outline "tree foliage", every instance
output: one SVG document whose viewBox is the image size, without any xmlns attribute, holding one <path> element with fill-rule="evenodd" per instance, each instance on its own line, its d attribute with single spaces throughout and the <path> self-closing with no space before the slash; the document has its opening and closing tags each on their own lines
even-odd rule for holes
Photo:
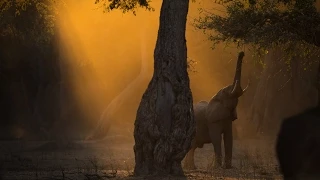
<svg viewBox="0 0 320 180">
<path fill-rule="evenodd" d="M 17 38 L 26 41 L 36 41 L 40 45 L 48 42 L 54 33 L 54 28 L 57 15 L 58 11 L 58 5 L 63 4 L 63 1 L 45 0 L 4 0 L 0 2 L 0 27 L 1 35 L 13 38 Z"/>
<path fill-rule="evenodd" d="M 295 56 L 308 56 L 318 51 L 320 44 L 320 16 L 315 6 L 315 0 L 277 0 L 273 1 L 267 0 L 226 0 L 218 2 L 225 7 L 226 12 L 222 15 L 206 11 L 202 11 L 206 14 L 195 20 L 194 24 L 196 28 L 203 30 L 207 33 L 209 32 L 209 38 L 213 43 L 215 45 L 222 42 L 231 43 L 235 43 L 240 47 L 249 44 L 254 48 L 254 52 L 259 52 L 260 55 L 268 52 L 268 50 L 278 47 L 283 47 L 290 57 Z"/>
<path fill-rule="evenodd" d="M 202 30 L 207 33 L 214 46 L 221 43 L 234 44 L 240 48 L 252 48 L 252 52 L 262 64 L 267 63 L 269 67 L 268 71 L 263 71 L 264 75 L 258 85 L 254 97 L 251 110 L 252 114 L 249 118 L 252 124 L 257 125 L 257 130 L 261 132 L 273 134 L 279 122 L 286 110 L 277 104 L 278 99 L 269 98 L 276 95 L 290 80 L 293 86 L 289 87 L 292 94 L 287 96 L 300 106 L 305 99 L 301 100 L 305 95 L 301 90 L 295 91 L 296 85 L 301 85 L 310 84 L 310 87 L 302 87 L 309 90 L 314 87 L 318 88 L 318 97 L 320 98 L 320 66 L 319 67 L 317 80 L 312 73 L 301 73 L 301 69 L 305 70 L 312 65 L 319 62 L 319 58 L 320 46 L 320 13 L 318 12 L 315 0 L 220 0 L 218 2 L 225 11 L 223 13 L 204 10 L 200 18 L 195 19 L 194 26 L 198 29 Z M 263 55 L 275 50 L 271 58 L 277 58 L 261 62 Z M 279 82 L 284 83 L 270 82 L 277 79 L 273 79 L 274 76 L 288 76 L 284 78 L 279 78 Z M 297 79 L 299 76 L 305 78 L 303 83 Z M 296 95 L 302 95 L 302 97 L 297 98 Z M 276 90 L 277 86 L 283 86 Z M 274 108 L 279 106 L 278 110 Z M 318 106 L 320 101 L 318 98 Z"/>
<path fill-rule="evenodd" d="M 135 16 L 137 7 L 141 7 L 146 9 L 150 11 L 154 11 L 154 7 L 153 9 L 150 5 L 151 0 L 95 0 L 95 4 L 101 4 L 104 9 L 104 12 L 109 12 L 116 9 L 120 10 L 124 13 L 131 11 Z"/>
<path fill-rule="evenodd" d="M 189 57 L 187 59 L 187 69 L 189 73 L 196 73 L 197 72 L 196 67 L 196 66 L 198 62 L 196 60 Z"/>
</svg>

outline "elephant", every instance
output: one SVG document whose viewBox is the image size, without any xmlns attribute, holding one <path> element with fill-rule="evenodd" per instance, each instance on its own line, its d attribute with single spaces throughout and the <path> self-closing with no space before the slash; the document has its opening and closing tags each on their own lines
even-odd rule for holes
<svg viewBox="0 0 320 180">
<path fill-rule="evenodd" d="M 296 180 L 313 179 L 320 179 L 320 122 L 320 107 L 310 108 L 298 114 L 288 118 L 284 119 L 280 127 L 277 138 L 276 145 L 276 153 L 281 173 L 283 174 L 284 180 L 288 180 L 292 179 Z"/>
<path fill-rule="evenodd" d="M 249 86 L 250 82 L 248 83 L 247 87 L 243 90 L 240 85 L 242 61 L 244 56 L 244 52 L 240 52 L 238 56 L 236 71 L 234 78 L 233 84 L 227 86 L 223 88 L 214 95 L 209 102 L 205 101 L 201 101 L 195 104 L 194 105 L 194 115 L 196 123 L 196 134 L 193 140 L 192 139 L 191 147 L 185 158 L 184 168 L 189 169 L 196 169 L 194 161 L 194 153 L 196 148 L 203 148 L 203 145 L 207 143 L 212 143 L 214 148 L 215 156 L 215 167 L 222 167 L 222 156 L 221 147 L 222 133 L 223 137 L 225 149 L 225 168 L 232 168 L 232 155 L 233 141 L 232 122 L 237 119 L 236 107 L 238 103 L 238 98 L 246 91 Z"/>
</svg>

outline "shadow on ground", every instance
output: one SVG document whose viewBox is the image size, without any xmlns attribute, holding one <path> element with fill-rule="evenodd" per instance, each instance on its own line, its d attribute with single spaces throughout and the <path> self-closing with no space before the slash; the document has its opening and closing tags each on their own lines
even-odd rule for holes
<svg viewBox="0 0 320 180">
<path fill-rule="evenodd" d="M 134 165 L 133 139 L 129 137 L 119 136 L 110 136 L 104 140 L 92 142 L 84 141 L 79 141 L 71 143 L 63 148 L 54 142 L 43 142 L 4 141 L 0 142 L 0 170 L 2 178 L 6 180 L 47 179 L 72 179 L 76 180 L 87 179 L 150 179 L 150 177 L 133 177 L 132 173 Z M 198 169 L 193 171 L 185 171 L 186 177 L 152 177 L 153 180 L 160 179 L 227 179 L 231 180 L 236 179 L 281 179 L 274 153 L 274 146 L 273 142 L 267 143 L 265 141 L 251 140 L 242 141 L 236 140 L 234 144 L 233 169 L 213 169 L 207 166 L 212 162 L 213 154 L 213 148 L 211 144 L 207 144 L 201 149 L 197 149 L 195 155 L 195 162 Z"/>
</svg>

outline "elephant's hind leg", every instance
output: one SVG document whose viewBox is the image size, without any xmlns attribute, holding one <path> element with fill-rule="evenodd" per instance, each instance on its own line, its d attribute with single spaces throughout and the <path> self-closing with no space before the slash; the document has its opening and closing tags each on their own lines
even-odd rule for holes
<svg viewBox="0 0 320 180">
<path fill-rule="evenodd" d="M 221 142 L 222 138 L 221 137 L 221 132 L 222 134 L 221 128 L 221 124 L 219 123 L 209 123 L 209 133 L 211 141 L 213 145 L 215 154 L 214 167 L 221 167 L 222 165 L 222 159 Z"/>
<path fill-rule="evenodd" d="M 232 123 L 232 121 L 228 122 L 225 122 L 228 124 L 225 124 L 223 135 L 224 142 L 225 156 L 225 168 L 228 168 L 226 169 L 232 168 L 232 159 L 233 141 Z"/>
<path fill-rule="evenodd" d="M 192 170 L 196 169 L 196 167 L 194 161 L 194 154 L 196 147 L 191 147 L 190 151 L 187 153 L 184 164 L 184 168 L 188 170 Z"/>
</svg>

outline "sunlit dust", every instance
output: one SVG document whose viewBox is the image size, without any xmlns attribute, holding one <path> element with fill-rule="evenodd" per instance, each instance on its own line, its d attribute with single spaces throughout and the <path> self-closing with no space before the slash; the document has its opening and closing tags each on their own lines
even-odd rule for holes
<svg viewBox="0 0 320 180">
<path fill-rule="evenodd" d="M 66 7 L 59 12 L 58 24 L 58 28 L 61 57 L 62 78 L 64 83 L 71 83 L 71 88 L 74 96 L 78 101 L 78 106 L 80 106 L 89 126 L 94 127 L 99 123 L 104 120 L 101 115 L 108 112 L 107 118 L 111 119 L 112 123 L 127 128 L 121 128 L 121 130 L 131 133 L 133 131 L 127 129 L 132 129 L 136 113 L 141 97 L 151 78 L 153 70 L 153 53 L 156 42 L 161 1 L 152 3 L 152 6 L 157 10 L 154 12 L 150 12 L 140 9 L 135 16 L 130 13 L 124 14 L 120 11 L 116 11 L 108 13 L 103 13 L 101 9 L 91 1 L 76 1 L 70 0 L 66 2 Z M 201 3 L 192 3 L 189 12 L 186 39 L 187 37 L 188 56 L 198 62 L 197 67 L 197 73 L 190 73 L 191 85 L 195 101 L 203 99 L 207 100 L 222 87 L 228 84 L 233 77 L 234 69 L 234 60 L 226 67 L 221 67 L 220 62 L 236 58 L 236 53 L 219 48 L 212 52 L 211 45 L 206 36 L 200 31 L 196 31 L 192 25 L 193 19 L 199 16 L 198 8 L 204 6 L 208 7 L 208 2 L 199 1 Z M 230 77 L 220 74 L 221 70 L 230 70 Z"/>
</svg>

